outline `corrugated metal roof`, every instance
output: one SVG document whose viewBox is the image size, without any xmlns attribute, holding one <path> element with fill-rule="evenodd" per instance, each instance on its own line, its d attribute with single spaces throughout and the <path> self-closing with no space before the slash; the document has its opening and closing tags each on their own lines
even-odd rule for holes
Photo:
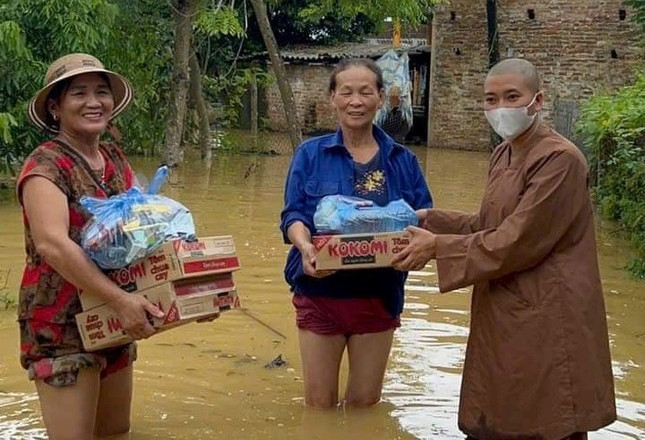
<svg viewBox="0 0 645 440">
<path fill-rule="evenodd" d="M 344 58 L 375 58 L 380 56 L 392 48 L 399 53 L 406 51 L 410 54 L 419 53 L 430 53 L 430 47 L 424 41 L 416 40 L 411 44 L 403 41 L 400 47 L 394 47 L 391 42 L 381 42 L 372 40 L 371 42 L 363 43 L 345 43 L 334 46 L 301 46 L 281 48 L 280 52 L 284 61 L 291 62 L 312 62 L 335 61 Z M 263 52 L 246 58 L 267 58 L 267 52 Z"/>
</svg>

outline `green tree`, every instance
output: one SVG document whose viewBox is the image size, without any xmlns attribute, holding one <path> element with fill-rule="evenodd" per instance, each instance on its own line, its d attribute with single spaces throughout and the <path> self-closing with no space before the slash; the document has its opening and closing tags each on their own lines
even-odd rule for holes
<svg viewBox="0 0 645 440">
<path fill-rule="evenodd" d="M 293 152 L 301 141 L 302 137 L 301 131 L 297 117 L 297 110 L 294 97 L 286 75 L 286 70 L 284 66 L 270 22 L 264 2 L 261 0 L 250 0 L 252 4 L 260 30 L 272 63 L 272 68 L 275 73 L 283 104 L 287 121 L 289 135 Z"/>
<path fill-rule="evenodd" d="M 198 143 L 200 147 L 201 159 L 211 160 L 211 145 L 212 141 L 210 127 L 211 120 L 207 96 L 207 91 L 203 85 L 203 72 L 208 69 L 209 58 L 213 57 L 216 65 L 223 67 L 230 73 L 233 69 L 229 60 L 233 57 L 233 53 L 225 49 L 231 47 L 230 42 L 243 38 L 245 34 L 236 10 L 231 6 L 223 5 L 223 1 L 216 4 L 211 4 L 201 8 L 197 13 L 194 23 L 194 27 L 189 64 L 190 76 L 190 99 L 195 107 L 196 123 L 194 130 L 189 124 L 183 131 L 189 135 L 184 135 L 184 139 L 189 139 L 191 130 L 198 133 Z M 204 48 L 203 57 L 197 54 L 198 48 Z M 227 88 L 225 96 L 232 97 L 231 91 Z M 222 101 L 222 96 L 215 100 L 216 104 Z M 222 81 L 228 85 L 228 81 L 223 76 Z M 211 44 L 214 40 L 220 40 L 220 43 Z M 204 67 L 200 66 L 201 59 Z"/>
<path fill-rule="evenodd" d="M 156 0 L 111 0 L 119 9 L 111 34 L 107 35 L 104 52 L 105 64 L 110 68 L 123 74 L 132 82 L 135 94 L 133 103 L 130 109 L 118 118 L 118 124 L 123 134 L 123 146 L 127 152 L 148 155 L 158 155 L 162 153 L 165 123 L 168 115 L 168 106 L 172 65 L 173 21 L 171 10 L 167 2 L 160 2 Z"/>
<path fill-rule="evenodd" d="M 364 37 L 381 31 L 385 25 L 384 19 L 388 17 L 399 18 L 406 26 L 413 27 L 425 22 L 432 7 L 441 2 L 441 0 L 410 0 L 388 1 L 360 0 L 267 0 L 267 6 L 272 27 L 279 46 L 291 44 L 317 44 L 326 45 L 349 41 L 359 41 Z M 254 25 L 249 32 L 251 37 L 259 41 L 257 29 Z"/>
<path fill-rule="evenodd" d="M 26 154 L 43 139 L 43 135 L 26 122 L 26 109 L 29 98 L 42 86 L 42 79 L 48 64 L 54 59 L 71 51 L 84 51 L 92 53 L 100 53 L 103 45 L 102 35 L 110 34 L 118 9 L 105 0 L 5 0 L 0 7 L 0 155 L 3 159 L 3 169 L 10 169 L 13 162 Z"/>
<path fill-rule="evenodd" d="M 589 151 L 589 160 L 594 181 L 594 194 L 603 214 L 619 223 L 639 252 L 639 256 L 630 262 L 630 270 L 638 276 L 645 279 L 645 195 L 645 72 L 641 72 L 634 85 L 625 87 L 615 93 L 595 95 L 583 106 L 577 128 L 578 134 L 582 135 L 585 145 Z"/>
<path fill-rule="evenodd" d="M 179 165 L 183 159 L 182 139 L 184 124 L 186 118 L 188 95 L 190 83 L 189 62 L 191 47 L 193 21 L 198 9 L 200 0 L 174 0 L 172 6 L 175 23 L 174 27 L 175 33 L 173 52 L 173 66 L 171 92 L 171 99 L 169 105 L 169 116 L 165 132 L 164 162 L 169 166 L 173 167 Z"/>
<path fill-rule="evenodd" d="M 31 127 L 26 121 L 26 109 L 29 98 L 41 87 L 45 69 L 56 58 L 70 52 L 88 52 L 102 60 L 106 66 L 127 76 L 134 85 L 135 97 L 132 108 L 117 120 L 126 151 L 143 154 L 162 154 L 171 100 L 174 34 L 173 6 L 178 0 L 163 2 L 155 0 L 4 0 L 0 4 L 0 172 L 9 168 L 45 139 L 46 135 Z M 250 81 L 266 81 L 267 77 L 252 66 L 239 66 L 236 62 L 238 54 L 258 51 L 263 45 L 252 11 L 245 1 L 195 1 L 200 4 L 193 21 L 191 46 L 197 55 L 204 85 L 211 102 L 224 105 L 227 122 L 234 122 L 235 109 L 241 106 L 241 97 Z M 436 0 L 385 2 L 375 2 L 371 0 L 269 0 L 269 14 L 279 47 L 290 42 L 328 42 L 354 39 L 379 28 L 386 16 L 394 16 L 411 25 L 423 21 L 428 9 Z M 207 133 L 202 120 L 202 133 Z"/>
<path fill-rule="evenodd" d="M 110 1 L 104 0 L 6 0 L 0 7 L 0 156 L 4 158 L 5 165 L 24 156 L 47 137 L 35 129 L 26 121 L 26 109 L 29 98 L 41 87 L 46 68 L 54 59 L 71 52 L 86 52 L 97 56 L 107 67 L 123 74 L 131 80 L 135 89 L 135 100 L 132 109 L 121 117 L 118 122 L 125 135 L 125 147 L 131 151 L 142 152 L 153 151 L 163 134 L 164 104 L 164 90 L 168 88 L 165 77 L 171 57 L 167 47 L 172 38 L 171 27 L 164 24 L 169 22 L 169 12 L 160 7 L 158 1 L 142 0 L 135 2 L 127 0 Z"/>
<path fill-rule="evenodd" d="M 641 31 L 645 34 L 645 0 L 626 0 L 625 3 L 632 7 L 635 13 L 633 16 L 633 20 L 638 23 L 641 27 Z"/>
</svg>

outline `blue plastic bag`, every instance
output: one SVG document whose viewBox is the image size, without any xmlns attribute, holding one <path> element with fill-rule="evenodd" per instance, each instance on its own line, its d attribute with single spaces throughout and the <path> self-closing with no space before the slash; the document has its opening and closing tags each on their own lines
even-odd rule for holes
<svg viewBox="0 0 645 440">
<path fill-rule="evenodd" d="M 324 196 L 318 204 L 314 216 L 314 224 L 318 234 L 343 234 L 389 232 L 401 231 L 408 226 L 418 224 L 418 219 L 415 211 L 402 199 L 395 200 L 384 206 L 375 205 L 372 201 L 354 197 L 338 195 Z"/>
<path fill-rule="evenodd" d="M 157 193 L 168 177 L 168 168 L 164 166 L 158 169 L 150 184 L 147 193 L 135 187 L 124 193 L 106 199 L 84 196 L 80 199 L 80 203 L 93 217 L 83 228 L 81 246 L 91 259 L 95 261 L 99 267 L 106 269 L 115 269 L 123 267 L 152 253 L 166 241 L 177 238 L 188 240 L 195 240 L 195 228 L 192 215 L 186 207 L 178 202 Z"/>
</svg>

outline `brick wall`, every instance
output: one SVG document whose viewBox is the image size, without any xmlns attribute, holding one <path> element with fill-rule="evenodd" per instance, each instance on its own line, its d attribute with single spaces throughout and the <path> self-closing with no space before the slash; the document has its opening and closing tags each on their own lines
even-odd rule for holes
<svg viewBox="0 0 645 440">
<path fill-rule="evenodd" d="M 330 132 L 336 130 L 336 117 L 330 105 L 328 89 L 329 78 L 334 66 L 324 65 L 304 65 L 286 64 L 288 78 L 293 92 L 298 114 L 298 118 L 304 133 L 311 133 L 325 131 Z M 286 119 L 279 90 L 277 84 L 273 84 L 266 91 L 268 118 L 271 130 L 282 131 L 287 131 Z"/>
<path fill-rule="evenodd" d="M 451 0 L 449 5 L 439 8 L 433 19 L 429 110 L 430 114 L 429 121 L 428 142 L 429 146 L 468 149 L 483 149 L 487 147 L 490 138 L 487 123 L 481 110 L 482 85 L 487 69 L 487 26 L 485 1 L 479 1 L 480 7 L 474 6 L 471 0 Z"/>
<path fill-rule="evenodd" d="M 592 2 L 584 0 L 497 0 L 497 10 L 500 59 L 511 57 L 523 57 L 534 63 L 541 73 L 547 102 L 543 116 L 547 122 L 553 124 L 558 101 L 578 106 L 594 93 L 617 88 L 633 80 L 633 69 L 642 62 L 643 50 L 638 43 L 644 39 L 631 19 L 632 10 L 625 6 L 622 0 L 601 0 Z M 485 149 L 490 147 L 490 131 L 481 110 L 481 95 L 488 62 L 487 39 L 486 1 L 482 0 L 475 7 L 472 0 L 451 0 L 450 4 L 440 8 L 434 18 L 429 134 L 429 145 L 465 149 Z"/>
</svg>

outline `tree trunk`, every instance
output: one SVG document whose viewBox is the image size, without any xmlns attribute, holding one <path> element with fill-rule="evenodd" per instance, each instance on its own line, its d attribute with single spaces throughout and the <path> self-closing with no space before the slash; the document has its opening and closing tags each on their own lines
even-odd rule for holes
<svg viewBox="0 0 645 440">
<path fill-rule="evenodd" d="M 207 109 L 205 101 L 203 97 L 202 89 L 201 72 L 195 51 L 192 50 L 189 63 L 190 69 L 190 88 L 192 101 L 194 102 L 198 118 L 199 126 L 199 140 L 201 159 L 206 160 L 211 160 L 211 148 L 210 129 Z"/>
<path fill-rule="evenodd" d="M 281 96 L 287 120 L 289 136 L 292 146 L 292 152 L 299 145 L 302 139 L 300 127 L 298 122 L 296 106 L 292 91 L 287 79 L 286 70 L 279 51 L 275 37 L 271 28 L 265 4 L 262 0 L 250 0 L 254 10 L 258 24 L 261 33 L 271 61 Z"/>
<path fill-rule="evenodd" d="M 251 119 L 250 124 L 251 128 L 251 132 L 253 140 L 253 150 L 257 152 L 258 140 L 258 94 L 257 79 L 254 73 L 251 80 L 250 89 L 250 107 Z"/>
<path fill-rule="evenodd" d="M 173 55 L 173 73 L 170 106 L 165 138 L 164 161 L 170 167 L 177 167 L 183 161 L 183 149 L 181 141 L 187 109 L 187 101 L 189 86 L 189 58 L 191 45 L 192 21 L 197 7 L 200 0 L 173 0 L 172 7 L 175 20 L 175 35 Z"/>
</svg>

